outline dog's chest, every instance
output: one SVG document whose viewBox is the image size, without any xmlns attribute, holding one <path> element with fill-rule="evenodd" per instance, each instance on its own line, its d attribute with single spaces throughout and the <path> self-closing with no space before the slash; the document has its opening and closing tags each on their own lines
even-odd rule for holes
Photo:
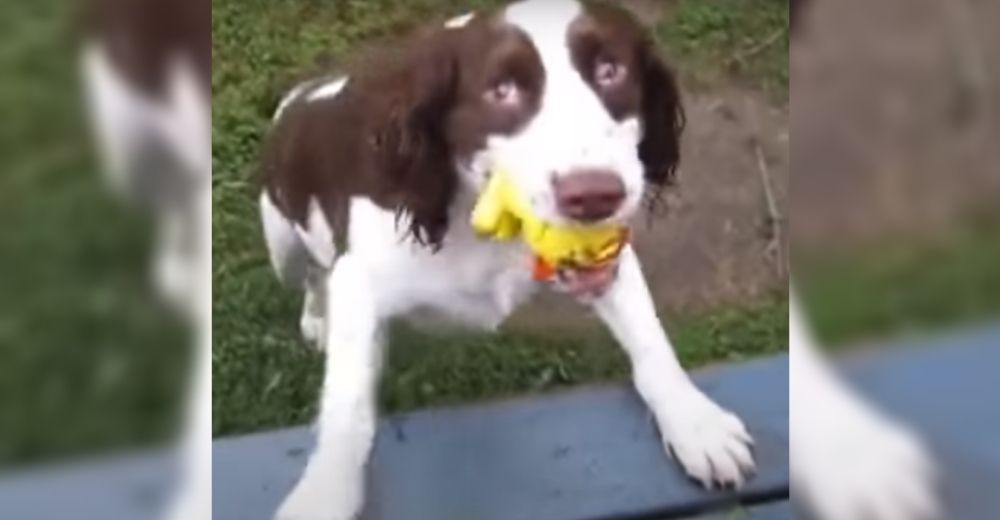
<svg viewBox="0 0 1000 520">
<path fill-rule="evenodd" d="M 532 276 L 532 254 L 521 241 L 493 241 L 477 237 L 469 225 L 463 223 L 470 210 L 463 206 L 455 210 L 454 222 L 438 251 L 415 243 L 400 231 L 395 214 L 378 208 L 365 199 L 352 200 L 350 253 L 362 260 L 372 278 L 378 312 L 383 317 L 397 316 L 428 308 L 470 325 L 495 327 L 518 305 L 527 299 L 537 286 Z"/>
<path fill-rule="evenodd" d="M 406 312 L 421 308 L 430 308 L 466 324 L 490 328 L 497 326 L 521 303 L 531 295 L 536 286 L 531 274 L 530 254 L 524 246 L 518 243 L 500 243 L 480 240 L 473 237 L 463 237 L 444 246 L 440 251 L 415 258 L 397 273 L 399 293 L 394 306 L 397 312 Z"/>
<path fill-rule="evenodd" d="M 440 260 L 440 274 L 445 289 L 431 305 L 440 310 L 465 322 L 489 328 L 496 327 L 519 305 L 530 296 L 536 285 L 531 276 L 530 256 L 525 248 L 519 244 L 481 243 L 467 246 Z"/>
</svg>

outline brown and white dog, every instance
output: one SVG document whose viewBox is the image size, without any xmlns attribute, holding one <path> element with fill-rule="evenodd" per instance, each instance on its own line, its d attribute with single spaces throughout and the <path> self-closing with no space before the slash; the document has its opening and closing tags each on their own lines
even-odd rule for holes
<svg viewBox="0 0 1000 520">
<path fill-rule="evenodd" d="M 211 5 L 209 0 L 92 0 L 86 4 L 81 54 L 83 81 L 98 146 L 111 186 L 152 214 L 156 223 L 155 279 L 160 293 L 186 317 L 194 332 L 195 365 L 181 440 L 182 480 L 177 494 L 165 515 L 170 520 L 198 520 L 211 518 L 211 123 L 210 104 L 211 40 Z"/>
<path fill-rule="evenodd" d="M 306 289 L 301 332 L 326 350 L 327 359 L 318 422 L 318 441 L 304 474 L 277 514 L 278 519 L 352 519 L 363 506 L 363 472 L 376 428 L 375 388 L 383 350 L 383 326 L 389 318 L 426 306 L 492 329 L 540 286 L 531 277 L 530 254 L 522 244 L 479 240 L 468 225 L 469 213 L 493 166 L 503 163 L 538 215 L 551 221 L 625 222 L 639 212 L 643 202 L 674 178 L 684 118 L 675 80 L 643 27 L 626 11 L 611 5 L 563 0 L 526 0 L 495 11 L 467 14 L 370 57 L 348 75 L 314 80 L 292 89 L 279 106 L 263 159 L 265 188 L 260 198 L 263 226 L 274 267 L 283 281 Z M 634 250 L 626 246 L 615 272 L 585 298 L 631 357 L 635 386 L 654 414 L 666 448 L 690 476 L 709 487 L 742 485 L 754 470 L 751 439 L 741 421 L 706 397 L 686 376 L 661 325 Z"/>
</svg>

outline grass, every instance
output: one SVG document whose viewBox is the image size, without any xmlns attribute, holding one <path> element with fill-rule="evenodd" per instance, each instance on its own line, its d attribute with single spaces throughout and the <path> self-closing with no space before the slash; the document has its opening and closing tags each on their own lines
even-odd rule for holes
<svg viewBox="0 0 1000 520">
<path fill-rule="evenodd" d="M 935 328 L 971 323 L 1000 316 L 1000 237 L 1000 224 L 987 222 L 983 224 L 971 224 L 934 240 L 879 243 L 848 252 L 833 254 L 826 251 L 821 259 L 804 254 L 796 264 L 800 269 L 800 287 L 818 335 L 831 345 L 930 330 Z"/>
<path fill-rule="evenodd" d="M 405 2 L 385 0 L 326 3 L 307 1 L 215 0 L 213 4 L 213 152 L 214 156 L 213 225 L 215 285 L 214 318 L 214 433 L 229 434 L 308 421 L 313 414 L 322 365 L 322 357 L 303 347 L 296 328 L 300 294 L 280 288 L 270 270 L 258 227 L 254 162 L 274 105 L 282 92 L 318 61 L 336 61 L 361 43 L 395 34 L 418 19 L 459 14 L 474 6 L 496 5 L 499 1 L 420 0 Z M 429 332 L 404 326 L 395 328 L 381 394 L 384 408 L 390 411 L 542 391 L 588 382 L 624 379 L 628 371 L 624 357 L 606 334 L 531 334 L 509 330 L 496 335 L 461 332 Z M 691 366 L 742 359 L 783 349 L 787 335 L 787 306 L 784 296 L 779 296 L 696 315 L 674 315 L 667 309 L 671 331 L 684 364 Z M 709 61 L 693 51 L 681 55 L 683 67 L 697 69 Z M 698 35 L 676 36 L 665 24 L 661 31 L 667 45 Z M 724 41 L 714 36 L 699 47 L 706 50 Z M 681 13 L 693 7 L 682 2 Z M 773 59 L 773 54 L 761 54 L 760 59 Z"/>
<path fill-rule="evenodd" d="M 102 451 L 151 442 L 171 432 L 185 358 L 179 329 L 148 291 L 148 236 L 143 218 L 109 196 L 92 158 L 78 95 L 75 61 L 67 34 L 72 18 L 66 4 L 55 0 L 24 3 L 6 2 L 0 5 L 0 106 L 4 116 L 0 126 L 0 408 L 0 466 L 90 451 Z"/>
<path fill-rule="evenodd" d="M 380 391 L 383 408 L 388 412 L 504 397 L 527 392 L 542 392 L 587 383 L 625 379 L 628 374 L 627 360 L 607 333 L 588 334 L 568 331 L 561 334 L 540 334 L 506 330 L 496 334 L 455 331 L 429 331 L 398 323 L 391 332 L 386 367 Z M 308 421 L 314 414 L 323 361 L 321 355 L 304 347 L 298 338 L 296 298 L 265 304 L 275 315 L 238 337 L 225 340 L 226 346 L 242 349 L 242 362 L 216 363 L 214 425 L 217 433 L 234 433 Z M 685 365 L 694 367 L 720 361 L 738 361 L 783 350 L 787 341 L 787 300 L 780 295 L 747 307 L 720 309 L 708 314 L 668 320 L 680 356 Z"/>
<path fill-rule="evenodd" d="M 733 79 L 752 87 L 764 90 L 776 100 L 787 101 L 789 73 L 788 65 L 789 35 L 788 1 L 783 0 L 679 0 L 671 16 L 658 27 L 658 34 L 670 54 L 681 63 L 681 70 L 689 83 L 709 87 Z"/>
</svg>

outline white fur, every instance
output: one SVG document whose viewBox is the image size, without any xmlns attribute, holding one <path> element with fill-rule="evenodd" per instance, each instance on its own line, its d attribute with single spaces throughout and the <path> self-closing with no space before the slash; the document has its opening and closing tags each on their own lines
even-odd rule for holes
<svg viewBox="0 0 1000 520">
<path fill-rule="evenodd" d="M 178 58 L 171 62 L 168 85 L 163 99 L 151 99 L 134 88 L 117 73 L 101 42 L 89 42 L 82 47 L 81 60 L 85 91 L 95 132 L 105 166 L 114 186 L 120 188 L 127 179 L 130 164 L 144 139 L 157 139 L 165 143 L 185 164 L 183 175 L 207 175 L 211 170 L 211 122 L 208 102 L 200 92 L 193 66 Z"/>
<path fill-rule="evenodd" d="M 105 172 L 113 188 L 126 192 L 127 175 L 132 154 L 140 145 L 139 141 L 147 127 L 158 126 L 150 121 L 157 119 L 157 114 L 149 101 L 135 92 L 114 69 L 102 45 L 93 43 L 84 46 L 81 56 L 81 61 L 85 91 L 90 112 L 90 118 L 101 154 Z"/>
<path fill-rule="evenodd" d="M 326 328 L 325 324 L 326 304 L 326 277 L 328 270 L 312 264 L 307 269 L 306 277 L 303 283 L 305 294 L 302 314 L 300 320 L 300 330 L 305 340 L 319 349 L 325 349 L 324 337 Z"/>
<path fill-rule="evenodd" d="M 259 200 L 263 231 L 269 247 L 271 263 L 276 272 L 283 281 L 294 284 L 304 279 L 307 273 L 307 267 L 311 263 L 326 271 L 332 268 L 336 253 L 334 245 L 333 234 L 318 202 L 314 197 L 309 200 L 307 221 L 304 226 L 293 222 L 284 216 L 265 191 Z"/>
<path fill-rule="evenodd" d="M 341 92 L 348 82 L 348 77 L 337 79 L 322 85 L 311 91 L 306 100 L 309 102 L 326 99 L 334 97 Z"/>
<path fill-rule="evenodd" d="M 332 232 L 316 200 L 312 199 L 309 206 L 309 216 L 305 228 L 292 222 L 284 216 L 265 191 L 261 194 L 260 203 L 262 226 L 270 254 L 271 264 L 279 278 L 286 284 L 302 287 L 305 292 L 302 314 L 300 320 L 300 329 L 305 339 L 319 348 L 323 347 L 322 336 L 324 328 L 325 300 L 325 277 L 333 265 L 335 251 Z"/>
<path fill-rule="evenodd" d="M 336 252 L 333 246 L 333 235 L 319 202 L 316 198 L 311 198 L 309 202 L 306 228 L 296 224 L 295 231 L 311 254 L 314 261 L 321 267 L 327 270 L 332 268 Z"/>
<path fill-rule="evenodd" d="M 388 319 L 428 306 L 467 323 L 494 328 L 538 288 L 531 276 L 531 255 L 522 243 L 479 240 L 467 222 L 488 165 L 499 160 L 510 167 L 524 188 L 529 190 L 540 214 L 555 219 L 548 173 L 566 174 L 572 168 L 607 167 L 622 174 L 630 200 L 617 218 L 625 218 L 638 204 L 642 186 L 642 168 L 636 153 L 640 130 L 636 119 L 617 124 L 572 66 L 565 42 L 566 28 L 580 10 L 576 2 L 535 0 L 512 6 L 505 16 L 528 33 L 542 54 L 548 85 L 540 112 L 517 137 L 491 137 L 487 149 L 461 168 L 467 181 L 453 205 L 449 230 L 438 253 L 413 243 L 405 236 L 406 222 L 398 223 L 395 214 L 360 196 L 351 200 L 348 236 L 348 246 L 327 274 L 324 296 L 314 289 L 307 291 L 304 316 L 316 314 L 307 310 L 322 296 L 326 313 L 322 333 L 327 359 L 318 425 L 318 444 L 301 478 L 276 515 L 281 520 L 351 520 L 363 505 L 363 470 L 375 431 L 374 389 L 382 352 L 381 328 Z M 667 444 L 689 475 L 709 486 L 716 482 L 740 486 L 753 468 L 749 436 L 741 421 L 708 399 L 685 375 L 663 330 L 633 250 L 628 247 L 622 254 L 619 275 L 604 295 L 590 302 L 628 353 L 635 369 L 635 386 L 650 407 Z M 289 259 L 307 252 L 316 266 L 326 264 L 314 242 L 330 238 L 312 218 L 303 229 L 275 215 L 264 197 L 265 231 L 270 217 L 279 231 L 265 232 L 272 258 Z M 277 262 L 278 273 L 288 272 Z"/>
<path fill-rule="evenodd" d="M 296 101 L 301 95 L 301 94 L 311 86 L 311 82 L 304 82 L 297 85 L 282 98 L 273 116 L 273 121 L 278 121 L 290 105 Z"/>
<path fill-rule="evenodd" d="M 196 279 L 192 284 L 193 301 L 192 318 L 194 361 L 186 412 L 181 438 L 182 476 L 181 485 L 164 518 L 168 520 L 207 520 L 211 519 L 212 497 L 212 452 L 211 448 L 212 430 L 212 370 L 211 355 L 212 351 L 211 230 L 211 189 L 202 189 L 194 198 L 196 218 L 195 232 L 197 242 L 195 255 L 198 259 L 192 263 L 192 276 Z"/>
<path fill-rule="evenodd" d="M 452 18 L 445 22 L 444 27 L 450 29 L 455 29 L 464 27 L 475 18 L 475 12 L 471 12 Z"/>
<path fill-rule="evenodd" d="M 271 264 L 280 280 L 287 283 L 304 278 L 309 256 L 293 223 L 285 217 L 275 205 L 266 192 L 260 195 L 259 204 L 263 231 L 270 255 Z"/>
<path fill-rule="evenodd" d="M 363 500 L 364 467 L 375 435 L 375 387 L 381 359 L 380 324 L 373 295 L 377 292 L 363 260 L 349 253 L 340 259 L 328 278 L 329 309 L 326 341 L 327 357 L 319 416 L 316 447 L 299 483 L 277 513 L 279 519 L 351 519 L 360 510 Z"/>
<path fill-rule="evenodd" d="M 445 246 L 437 255 L 406 240 L 392 212 L 380 209 L 365 198 L 352 199 L 348 252 L 337 260 L 326 281 L 325 349 L 328 357 L 318 425 L 318 444 L 300 481 L 276 517 L 283 519 L 351 519 L 362 503 L 362 474 L 375 430 L 374 405 L 374 382 L 377 378 L 381 348 L 380 329 L 387 319 L 420 308 L 434 308 L 464 322 L 492 329 L 534 290 L 527 254 L 520 246 L 477 240 L 469 227 L 459 220 L 447 237 Z M 467 214 L 469 206 L 464 204 L 461 212 Z"/>
<path fill-rule="evenodd" d="M 645 184 L 643 166 L 636 153 L 641 136 L 640 122 L 634 117 L 618 122 L 610 115 L 593 89 L 583 81 L 578 70 L 574 67 L 566 41 L 568 29 L 583 9 L 577 2 L 568 0 L 528 0 L 509 6 L 505 14 L 506 21 L 521 29 L 532 41 L 539 52 L 545 72 L 546 85 L 539 111 L 526 127 L 514 136 L 492 136 L 476 161 L 479 166 L 466 169 L 471 176 L 473 185 L 481 184 L 488 174 L 482 165 L 500 164 L 506 166 L 523 192 L 527 194 L 536 213 L 546 220 L 560 222 L 564 220 L 557 210 L 551 182 L 553 177 L 567 175 L 578 169 L 601 168 L 618 174 L 626 187 L 626 200 L 613 219 L 620 221 L 629 218 L 639 206 Z"/>
<path fill-rule="evenodd" d="M 694 386 L 683 370 L 655 312 L 655 308 L 634 250 L 629 246 L 622 252 L 617 278 L 608 291 L 594 302 L 594 308 L 628 354 L 633 365 L 633 377 L 636 388 L 653 413 L 666 447 L 671 448 L 687 474 L 707 487 L 724 484 L 742 485 L 755 468 L 751 450 L 752 440 L 742 422 L 735 416 L 719 407 Z"/>
<path fill-rule="evenodd" d="M 902 520 L 940 518 L 939 507 L 934 491 L 935 471 L 929 455 L 917 433 L 876 411 L 844 385 L 822 360 L 797 302 L 793 301 L 790 310 L 790 451 L 793 495 L 809 506 L 819 520 Z"/>
<path fill-rule="evenodd" d="M 210 100 L 204 95 L 193 66 L 182 59 L 174 59 L 170 65 L 169 82 L 167 91 L 168 115 L 163 131 L 168 140 L 174 145 L 174 149 L 178 156 L 184 159 L 190 170 L 207 182 L 211 177 L 212 166 L 211 145 L 211 117 Z"/>
</svg>

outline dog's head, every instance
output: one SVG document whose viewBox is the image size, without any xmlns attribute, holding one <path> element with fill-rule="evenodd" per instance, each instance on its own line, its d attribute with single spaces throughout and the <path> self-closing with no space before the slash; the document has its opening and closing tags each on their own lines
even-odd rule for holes
<svg viewBox="0 0 1000 520">
<path fill-rule="evenodd" d="M 495 165 L 506 167 L 539 216 L 553 222 L 606 222 L 626 220 L 640 208 L 643 197 L 672 181 L 679 156 L 679 137 L 685 122 L 673 74 L 660 57 L 649 34 L 629 13 L 613 5 L 569 0 L 526 0 L 492 13 L 473 14 L 454 19 L 442 29 L 418 39 L 381 70 L 371 71 L 387 83 L 383 87 L 393 92 L 378 112 L 383 114 L 373 138 L 379 148 L 383 167 L 403 185 L 401 208 L 411 215 L 416 237 L 437 243 L 447 226 L 448 206 L 459 188 L 481 189 Z"/>
</svg>

